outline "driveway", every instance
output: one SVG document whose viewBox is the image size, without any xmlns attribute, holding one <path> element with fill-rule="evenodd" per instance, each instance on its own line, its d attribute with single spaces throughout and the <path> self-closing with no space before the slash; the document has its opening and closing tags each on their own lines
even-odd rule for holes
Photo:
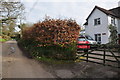
<svg viewBox="0 0 120 80">
<path fill-rule="evenodd" d="M 2 77 L 5 78 L 53 78 L 52 74 L 48 72 L 43 68 L 42 64 L 39 63 L 33 59 L 30 59 L 24 56 L 20 50 L 17 45 L 17 42 L 15 41 L 9 41 L 5 43 L 2 43 L 2 46 L 1 45 L 0 47 L 2 47 L 2 54 L 3 54 L 2 57 Z"/>
</svg>

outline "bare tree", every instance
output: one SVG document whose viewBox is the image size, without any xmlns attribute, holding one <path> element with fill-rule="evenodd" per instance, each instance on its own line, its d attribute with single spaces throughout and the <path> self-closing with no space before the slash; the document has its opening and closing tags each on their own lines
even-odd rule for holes
<svg viewBox="0 0 120 80">
<path fill-rule="evenodd" d="M 0 2 L 0 21 L 2 25 L 1 29 L 2 31 L 2 33 L 7 33 L 3 31 L 10 31 L 8 32 L 9 34 L 5 34 L 5 35 L 12 36 L 10 34 L 11 34 L 14 33 L 15 27 L 16 27 L 16 23 L 18 23 L 18 20 L 20 24 L 21 22 L 21 21 L 24 17 L 23 16 L 25 8 L 23 4 L 20 2 L 7 2 L 3 0 L 1 1 Z M 5 28 L 6 25 L 7 28 Z"/>
</svg>

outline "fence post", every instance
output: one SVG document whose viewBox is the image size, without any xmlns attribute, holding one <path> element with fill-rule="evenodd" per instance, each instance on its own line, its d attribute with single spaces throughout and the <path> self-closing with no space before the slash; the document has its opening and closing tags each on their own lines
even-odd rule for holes
<svg viewBox="0 0 120 80">
<path fill-rule="evenodd" d="M 86 51 L 87 57 L 87 63 L 88 61 L 88 51 Z"/>
<path fill-rule="evenodd" d="M 105 49 L 105 45 L 103 45 L 104 50 L 103 53 L 103 64 L 105 67 L 105 63 L 106 59 L 105 58 L 106 54 Z"/>
</svg>

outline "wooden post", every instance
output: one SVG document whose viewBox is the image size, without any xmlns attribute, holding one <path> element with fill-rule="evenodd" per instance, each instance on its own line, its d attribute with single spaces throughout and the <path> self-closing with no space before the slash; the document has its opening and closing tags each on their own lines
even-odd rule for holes
<svg viewBox="0 0 120 80">
<path fill-rule="evenodd" d="M 88 50 L 86 51 L 87 57 L 87 63 L 88 61 Z"/>
</svg>

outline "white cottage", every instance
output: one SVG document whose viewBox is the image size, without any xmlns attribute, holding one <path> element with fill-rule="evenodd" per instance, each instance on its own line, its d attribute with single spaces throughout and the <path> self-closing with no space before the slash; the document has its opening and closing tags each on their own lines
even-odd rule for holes
<svg viewBox="0 0 120 80">
<path fill-rule="evenodd" d="M 85 26 L 85 33 L 91 36 L 93 39 L 102 44 L 105 44 L 109 42 L 109 38 L 110 34 L 108 27 L 110 24 L 111 24 L 117 27 L 119 37 L 120 35 L 120 5 L 119 7 L 108 10 L 105 9 L 97 6 L 95 6 L 91 13 L 89 15 L 86 20 L 86 23 L 84 24 Z"/>
</svg>

